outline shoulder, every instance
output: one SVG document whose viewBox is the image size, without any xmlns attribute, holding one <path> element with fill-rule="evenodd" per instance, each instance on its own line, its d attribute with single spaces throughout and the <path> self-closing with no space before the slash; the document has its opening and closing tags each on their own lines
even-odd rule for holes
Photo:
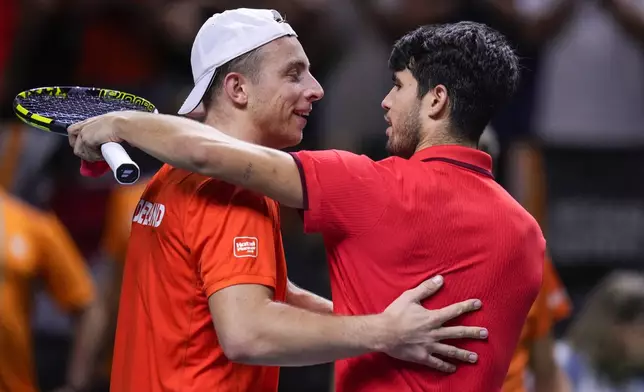
<svg viewBox="0 0 644 392">
<path fill-rule="evenodd" d="M 231 184 L 211 178 L 206 177 L 194 182 L 194 188 L 192 200 L 192 205 L 197 207 L 201 206 L 211 210 L 213 209 L 232 210 L 236 215 L 240 212 L 250 210 L 259 211 L 263 214 L 269 214 L 274 217 L 279 210 L 279 206 L 276 201 L 256 192 Z"/>
<path fill-rule="evenodd" d="M 278 203 L 268 197 L 235 185 L 203 175 L 166 165 L 151 179 L 142 198 L 153 202 L 162 199 L 166 203 L 171 203 L 188 205 L 188 214 L 198 214 L 207 211 L 219 210 L 223 213 L 232 208 L 239 210 L 252 209 L 266 211 L 270 211 L 271 215 L 279 209 Z"/>
<path fill-rule="evenodd" d="M 412 161 L 402 158 L 393 156 L 375 162 L 376 165 L 382 168 L 394 169 L 395 168 L 405 168 L 413 165 Z"/>
<path fill-rule="evenodd" d="M 5 194 L 0 195 L 1 199 L 6 206 L 10 209 L 17 211 L 24 214 L 37 215 L 42 216 L 46 214 L 44 211 L 12 195 L 2 192 Z"/>
<path fill-rule="evenodd" d="M 290 153 L 297 160 L 303 160 L 301 159 L 320 161 L 322 162 L 327 161 L 342 161 L 370 163 L 375 163 L 372 159 L 365 155 L 356 154 L 345 150 L 330 149 L 328 150 L 303 150 Z"/>
<path fill-rule="evenodd" d="M 23 227 L 28 228 L 33 231 L 38 232 L 45 228 L 49 228 L 57 219 L 53 213 L 42 210 L 24 201 L 10 195 L 2 195 L 2 201 L 5 205 L 4 212 L 4 218 L 8 223 L 13 225 L 17 224 Z"/>
<path fill-rule="evenodd" d="M 357 154 L 347 151 L 330 149 L 332 150 L 320 150 L 314 151 L 304 150 L 291 153 L 300 169 L 306 171 L 311 170 L 317 172 L 328 172 L 328 174 L 336 174 L 344 172 L 348 173 L 355 177 L 369 173 L 375 173 L 381 171 L 393 170 L 397 165 L 407 161 L 401 158 L 393 157 L 378 161 L 374 160 L 369 156 L 362 154 Z"/>
</svg>

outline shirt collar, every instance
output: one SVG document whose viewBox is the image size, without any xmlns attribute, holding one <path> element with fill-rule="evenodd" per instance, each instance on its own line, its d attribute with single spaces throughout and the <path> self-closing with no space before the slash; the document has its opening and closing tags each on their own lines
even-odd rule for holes
<svg viewBox="0 0 644 392">
<path fill-rule="evenodd" d="M 409 160 L 420 161 L 428 159 L 437 158 L 450 159 L 478 167 L 488 172 L 492 172 L 492 159 L 490 155 L 484 152 L 474 148 L 467 147 L 456 145 L 439 145 L 426 148 L 416 152 Z"/>
</svg>

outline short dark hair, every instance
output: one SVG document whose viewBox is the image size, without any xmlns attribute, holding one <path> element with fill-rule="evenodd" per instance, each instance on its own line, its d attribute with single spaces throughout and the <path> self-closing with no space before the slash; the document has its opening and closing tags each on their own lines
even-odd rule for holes
<svg viewBox="0 0 644 392">
<path fill-rule="evenodd" d="M 259 82 L 261 71 L 262 53 L 262 46 L 249 52 L 237 57 L 218 67 L 209 87 L 204 94 L 202 101 L 205 109 L 208 110 L 216 100 L 222 89 L 226 75 L 232 72 L 239 73 L 247 77 L 254 83 Z"/>
<path fill-rule="evenodd" d="M 408 68 L 418 83 L 418 98 L 424 97 L 429 90 L 440 84 L 446 87 L 450 103 L 450 117 L 455 139 L 477 142 L 486 126 L 497 110 L 511 98 L 517 87 L 520 75 L 518 58 L 503 35 L 483 24 L 471 22 L 459 22 L 450 24 L 427 25 L 410 32 L 398 40 L 393 47 L 389 61 L 390 70 L 397 72 Z"/>
</svg>

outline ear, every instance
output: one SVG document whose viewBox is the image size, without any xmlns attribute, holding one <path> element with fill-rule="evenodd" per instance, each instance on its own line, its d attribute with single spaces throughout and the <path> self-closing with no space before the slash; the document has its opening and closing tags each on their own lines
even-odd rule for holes
<svg viewBox="0 0 644 392">
<path fill-rule="evenodd" d="M 443 85 L 439 84 L 432 89 L 426 94 L 425 99 L 429 101 L 427 104 L 429 117 L 434 118 L 439 116 L 447 109 L 449 100 L 446 87 Z"/>
<path fill-rule="evenodd" d="M 236 105 L 245 106 L 248 102 L 248 90 L 247 82 L 244 76 L 236 72 L 232 72 L 227 74 L 224 80 L 223 87 L 226 94 Z"/>
</svg>

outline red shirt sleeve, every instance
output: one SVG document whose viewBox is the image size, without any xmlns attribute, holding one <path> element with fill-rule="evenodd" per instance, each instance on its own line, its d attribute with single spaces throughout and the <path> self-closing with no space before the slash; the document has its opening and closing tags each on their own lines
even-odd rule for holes
<svg viewBox="0 0 644 392">
<path fill-rule="evenodd" d="M 300 172 L 304 195 L 304 229 L 306 233 L 317 232 L 339 238 L 359 235 L 373 227 L 383 215 L 389 199 L 389 193 L 387 177 L 392 175 L 388 167 L 365 156 L 337 150 L 303 151 L 292 153 Z"/>
<path fill-rule="evenodd" d="M 239 284 L 261 284 L 275 289 L 276 284 L 277 265 L 276 256 L 276 235 L 279 231 L 279 217 L 276 203 L 270 199 L 228 184 L 216 181 L 208 181 L 198 191 L 190 204 L 187 236 L 191 252 L 196 259 L 203 284 L 203 288 L 208 296 L 223 288 Z"/>
</svg>

